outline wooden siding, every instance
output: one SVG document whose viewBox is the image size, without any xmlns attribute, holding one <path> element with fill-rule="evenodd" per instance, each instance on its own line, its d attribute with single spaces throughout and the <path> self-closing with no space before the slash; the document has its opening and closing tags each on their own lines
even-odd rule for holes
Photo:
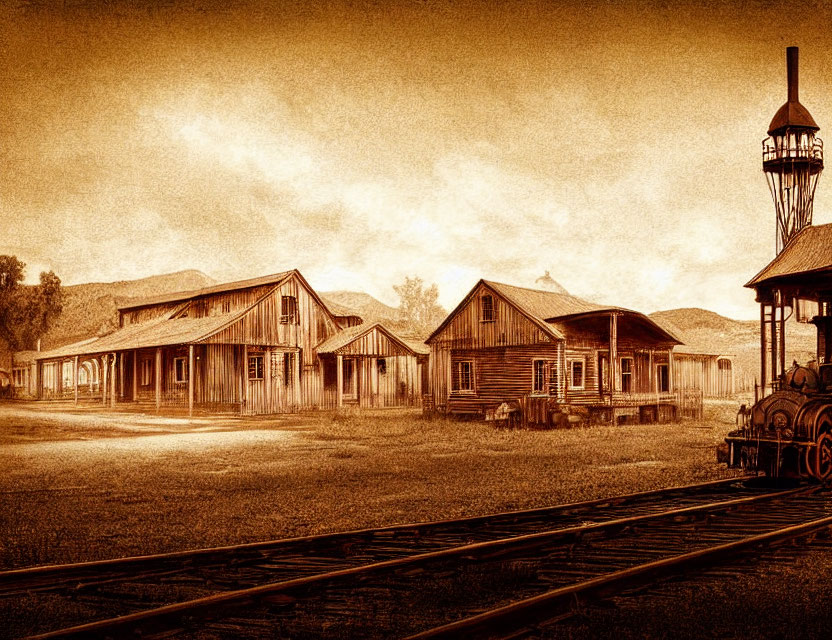
<svg viewBox="0 0 832 640">
<path fill-rule="evenodd" d="M 245 344 L 267 347 L 299 348 L 302 353 L 304 366 L 313 366 L 315 362 L 314 348 L 323 341 L 338 331 L 338 327 L 326 311 L 295 276 L 284 283 L 233 324 L 205 340 L 208 344 Z M 297 301 L 297 320 L 292 323 L 281 323 L 281 312 L 282 296 L 293 296 Z"/>
<path fill-rule="evenodd" d="M 344 396 L 344 406 L 358 406 L 363 408 L 380 407 L 416 406 L 420 404 L 423 391 L 422 384 L 422 367 L 426 365 L 413 355 L 385 356 L 343 356 L 343 361 L 352 361 L 353 381 L 345 380 L 344 385 L 355 392 Z M 334 369 L 337 365 L 335 356 L 322 356 L 322 365 L 329 372 L 324 378 L 322 405 L 333 409 L 337 403 L 337 376 Z M 383 371 L 380 363 L 383 359 Z"/>
<path fill-rule="evenodd" d="M 674 353 L 673 364 L 673 375 L 676 388 L 683 391 L 692 390 L 701 390 L 704 397 L 714 398 L 731 396 L 734 392 L 734 382 L 733 363 L 730 358 L 703 354 Z M 726 369 L 719 369 L 719 359 L 729 363 L 730 367 Z"/>
<path fill-rule="evenodd" d="M 533 386 L 533 360 L 539 358 L 559 361 L 560 356 L 558 344 L 546 344 L 500 348 L 478 349 L 455 349 L 449 352 L 448 368 L 442 367 L 447 376 L 446 388 L 450 388 L 450 373 L 454 363 L 462 361 L 471 361 L 473 364 L 474 392 L 450 392 L 447 397 L 447 410 L 456 413 L 483 413 L 485 409 L 494 408 L 503 402 L 514 401 L 531 394 Z"/>
<path fill-rule="evenodd" d="M 337 349 L 334 353 L 339 353 L 345 355 L 359 355 L 385 357 L 402 356 L 410 356 L 409 350 L 391 340 L 375 326 L 371 331 L 341 348 Z"/>
<path fill-rule="evenodd" d="M 486 285 L 482 283 L 466 305 L 462 307 L 440 333 L 431 340 L 432 345 L 448 349 L 465 349 L 484 348 L 545 343 L 554 343 L 554 338 Z M 495 316 L 494 321 L 484 322 L 480 320 L 480 299 L 484 293 L 493 296 Z"/>
</svg>

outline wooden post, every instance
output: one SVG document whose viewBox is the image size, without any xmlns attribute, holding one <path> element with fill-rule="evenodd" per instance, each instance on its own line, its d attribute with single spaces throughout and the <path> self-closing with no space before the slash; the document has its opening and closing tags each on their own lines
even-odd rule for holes
<svg viewBox="0 0 832 640">
<path fill-rule="evenodd" d="M 336 406 L 340 409 L 343 405 L 343 385 L 344 381 L 343 372 L 343 356 L 339 353 L 336 357 L 337 365 L 337 375 L 336 398 Z"/>
<path fill-rule="evenodd" d="M 155 398 L 156 412 L 159 413 L 161 406 L 161 399 L 162 355 L 162 351 L 161 347 L 157 347 L 155 355 Z"/>
<path fill-rule="evenodd" d="M 265 391 L 266 413 L 271 413 L 275 411 L 272 406 L 271 371 L 271 350 L 265 349 L 263 357 L 263 379 L 265 387 Z"/>
<path fill-rule="evenodd" d="M 108 384 L 108 376 L 107 355 L 101 357 L 101 377 L 102 403 L 105 408 L 107 404 Z"/>
<path fill-rule="evenodd" d="M 765 310 L 765 303 L 761 301 L 760 310 L 760 340 L 761 362 L 761 370 L 760 383 L 761 395 L 765 397 L 765 390 L 767 381 L 766 368 L 767 370 L 766 358 L 766 333 Z"/>
<path fill-rule="evenodd" d="M 673 357 L 673 351 L 672 346 L 668 351 L 668 393 L 674 393 Z"/>
<path fill-rule="evenodd" d="M 116 366 L 117 354 L 113 352 L 112 357 L 110 377 L 111 381 L 111 386 L 110 403 L 112 408 L 115 408 L 116 404 L 117 385 L 116 370 Z"/>
<path fill-rule="evenodd" d="M 188 371 L 188 399 L 189 417 L 193 417 L 194 391 L 194 345 L 190 343 L 189 348 Z"/>
<path fill-rule="evenodd" d="M 610 362 L 610 387 L 612 394 L 621 390 L 621 386 L 618 371 L 617 334 L 617 313 L 610 313 L 610 335 L 609 340 Z"/>
<path fill-rule="evenodd" d="M 241 414 L 245 413 L 247 400 L 248 380 L 248 345 L 243 345 L 242 377 L 241 375 L 242 382 L 241 397 Z"/>
<path fill-rule="evenodd" d="M 118 357 L 119 365 L 119 382 L 118 395 L 119 399 L 123 399 L 125 395 L 124 380 L 125 375 L 125 371 L 124 356 L 126 352 L 121 352 Z"/>
<path fill-rule="evenodd" d="M 73 371 L 74 387 L 74 404 L 78 406 L 79 398 L 79 357 L 77 354 L 74 359 Z"/>
<path fill-rule="evenodd" d="M 779 349 L 780 373 L 784 375 L 787 368 L 785 349 L 785 300 L 782 291 L 778 291 L 780 306 Z"/>
<path fill-rule="evenodd" d="M 132 398 L 133 402 L 137 402 L 138 398 L 138 384 L 137 367 L 138 351 L 134 349 L 133 353 L 132 370 Z"/>
</svg>

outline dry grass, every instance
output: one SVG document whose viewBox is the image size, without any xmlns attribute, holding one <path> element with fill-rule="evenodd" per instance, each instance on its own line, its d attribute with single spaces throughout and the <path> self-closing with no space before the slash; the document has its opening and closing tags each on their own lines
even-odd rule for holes
<svg viewBox="0 0 832 640">
<path fill-rule="evenodd" d="M 0 555 L 2 568 L 168 551 L 414 521 L 448 518 L 580 500 L 724 477 L 732 473 L 715 463 L 714 447 L 732 427 L 736 404 L 710 405 L 705 421 L 548 431 L 502 430 L 487 423 L 424 419 L 414 411 L 382 411 L 366 414 L 317 414 L 265 420 L 216 419 L 184 420 L 94 412 L 48 413 L 39 405 L 7 405 L 0 408 Z"/>
</svg>

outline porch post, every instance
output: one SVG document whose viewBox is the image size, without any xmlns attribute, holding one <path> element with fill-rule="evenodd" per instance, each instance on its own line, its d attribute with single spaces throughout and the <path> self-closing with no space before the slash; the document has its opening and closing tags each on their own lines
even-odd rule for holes
<svg viewBox="0 0 832 640">
<path fill-rule="evenodd" d="M 161 406 L 161 386 L 162 364 L 162 352 L 161 347 L 157 347 L 155 355 L 155 398 L 156 412 L 159 413 Z"/>
<path fill-rule="evenodd" d="M 193 413 L 194 395 L 194 345 L 190 343 L 189 348 L 188 371 L 188 397 L 189 417 L 192 417 Z"/>
<path fill-rule="evenodd" d="M 138 351 L 134 349 L 133 353 L 132 370 L 132 401 L 135 402 L 137 401 L 138 380 L 137 377 L 137 359 Z"/>
<path fill-rule="evenodd" d="M 74 358 L 73 369 L 74 391 L 74 404 L 78 406 L 79 398 L 79 391 L 78 387 L 79 379 L 79 357 L 77 354 Z"/>
<path fill-rule="evenodd" d="M 337 369 L 336 404 L 338 408 L 343 407 L 343 358 L 341 354 L 336 355 Z"/>
<path fill-rule="evenodd" d="M 117 389 L 116 366 L 117 354 L 113 352 L 112 356 L 111 369 L 111 392 L 110 399 L 111 407 L 115 409 L 116 403 L 116 393 Z"/>
<path fill-rule="evenodd" d="M 243 351 L 242 372 L 241 379 L 242 383 L 241 396 L 241 414 L 245 412 L 247 400 L 248 378 L 248 344 L 243 345 Z"/>
<path fill-rule="evenodd" d="M 613 394 L 621 390 L 620 381 L 618 373 L 617 336 L 617 314 L 614 312 L 610 314 L 610 337 L 609 341 L 610 361 L 610 370 L 611 380 L 610 388 Z"/>
<path fill-rule="evenodd" d="M 123 399 L 125 395 L 124 381 L 125 375 L 125 369 L 124 358 L 125 352 L 121 352 L 119 355 L 119 389 L 118 398 Z"/>
<path fill-rule="evenodd" d="M 765 303 L 761 301 L 760 308 L 760 350 L 761 364 L 760 381 L 761 393 L 765 396 L 765 389 L 767 381 L 766 370 L 766 333 L 765 310 Z"/>
<path fill-rule="evenodd" d="M 674 369 L 673 365 L 674 361 L 673 354 L 673 348 L 671 347 L 668 351 L 668 393 L 674 393 L 674 375 L 673 373 Z"/>
<path fill-rule="evenodd" d="M 108 384 L 109 379 L 108 374 L 107 356 L 101 356 L 101 374 L 102 378 L 101 383 L 102 399 L 102 403 L 105 408 L 107 404 Z"/>
</svg>

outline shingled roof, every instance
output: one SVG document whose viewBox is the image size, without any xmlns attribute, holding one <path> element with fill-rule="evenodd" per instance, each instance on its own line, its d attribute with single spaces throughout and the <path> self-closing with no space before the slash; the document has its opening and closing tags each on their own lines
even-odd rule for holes
<svg viewBox="0 0 832 640">
<path fill-rule="evenodd" d="M 832 271 L 832 224 L 814 226 L 807 226 L 798 233 L 769 264 L 744 286 L 751 288 L 756 288 L 768 282 L 800 274 L 819 273 L 826 271 Z"/>
<path fill-rule="evenodd" d="M 479 281 L 463 300 L 446 318 L 442 323 L 425 341 L 428 342 L 441 332 L 450 321 L 475 293 L 480 284 L 484 284 L 511 303 L 545 331 L 557 339 L 563 339 L 564 335 L 553 323 L 568 321 L 587 315 L 615 312 L 632 317 L 651 327 L 669 341 L 681 344 L 681 340 L 672 333 L 643 314 L 623 307 L 596 304 L 571 295 L 533 289 L 484 280 Z"/>
<path fill-rule="evenodd" d="M 413 340 L 401 337 L 397 335 L 381 323 L 377 322 L 370 324 L 362 324 L 344 329 L 329 338 L 319 345 L 315 350 L 319 353 L 334 353 L 370 332 L 375 328 L 377 328 L 392 341 L 398 343 L 404 348 L 418 355 L 426 355 L 430 352 L 426 344 L 421 344 Z"/>
<path fill-rule="evenodd" d="M 208 295 L 278 283 L 294 272 L 286 271 L 270 275 L 220 284 L 194 290 L 177 292 L 150 297 L 137 299 L 118 308 L 122 310 L 172 302 L 182 301 Z"/>
<path fill-rule="evenodd" d="M 199 318 L 159 318 L 143 323 L 133 324 L 91 341 L 87 340 L 39 353 L 35 359 L 47 359 L 134 349 L 194 343 L 206 338 L 225 326 L 241 318 L 247 309 L 238 312 L 215 316 Z"/>
</svg>

